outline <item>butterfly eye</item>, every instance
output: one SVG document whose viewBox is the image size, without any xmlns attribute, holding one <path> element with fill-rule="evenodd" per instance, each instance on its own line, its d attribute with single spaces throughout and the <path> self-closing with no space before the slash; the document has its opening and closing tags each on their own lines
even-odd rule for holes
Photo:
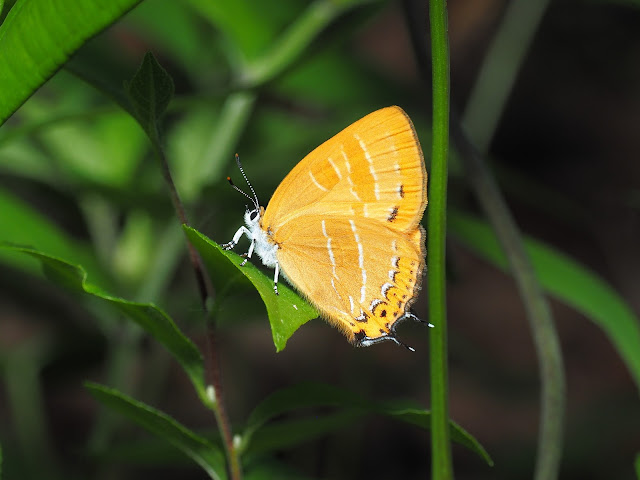
<svg viewBox="0 0 640 480">
<path fill-rule="evenodd" d="M 256 210 L 254 210 L 250 212 L 250 217 L 249 217 L 251 221 L 253 221 L 257 218 L 258 214 L 258 211 Z"/>
</svg>

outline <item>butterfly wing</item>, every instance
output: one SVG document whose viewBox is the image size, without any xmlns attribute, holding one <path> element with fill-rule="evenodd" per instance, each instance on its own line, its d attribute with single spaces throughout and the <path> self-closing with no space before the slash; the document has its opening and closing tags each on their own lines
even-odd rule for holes
<svg viewBox="0 0 640 480">
<path fill-rule="evenodd" d="M 325 215 L 300 217 L 296 221 L 285 224 L 278 231 L 279 247 L 277 257 L 283 272 L 290 282 L 321 311 L 324 317 L 343 331 L 354 344 L 367 345 L 394 335 L 395 324 L 401 319 L 419 292 L 424 266 L 424 231 L 420 225 L 411 232 L 400 233 L 388 227 L 384 223 L 371 220 L 355 221 L 344 216 Z"/>
<path fill-rule="evenodd" d="M 401 108 L 395 106 L 381 109 L 366 116 L 345 129 L 307 155 L 285 178 L 276 190 L 266 210 L 262 223 L 264 229 L 274 231 L 299 217 L 310 215 L 347 215 L 379 221 L 398 231 L 412 231 L 420 221 L 427 203 L 426 183 L 427 179 L 422 152 L 412 122 Z"/>
<path fill-rule="evenodd" d="M 307 155 L 285 178 L 275 192 L 261 220 L 261 227 L 271 242 L 277 245 L 276 257 L 284 274 L 323 314 L 330 322 L 341 328 L 352 342 L 364 346 L 394 335 L 394 326 L 403 317 L 419 291 L 424 262 L 424 231 L 419 224 L 427 204 L 426 175 L 423 156 L 413 125 L 404 111 L 398 107 L 388 107 L 372 113 L 348 127 Z"/>
</svg>

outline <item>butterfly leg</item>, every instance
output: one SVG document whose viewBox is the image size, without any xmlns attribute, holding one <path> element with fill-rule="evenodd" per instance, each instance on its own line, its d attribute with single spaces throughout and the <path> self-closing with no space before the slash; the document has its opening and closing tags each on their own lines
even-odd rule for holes
<svg viewBox="0 0 640 480">
<path fill-rule="evenodd" d="M 240 264 L 240 266 L 244 266 L 251 257 L 253 253 L 255 246 L 255 239 L 252 238 L 250 246 L 248 252 L 242 255 L 244 257 L 244 261 Z"/>
<path fill-rule="evenodd" d="M 274 291 L 276 295 L 279 295 L 278 290 L 278 286 L 279 268 L 280 270 L 279 264 L 277 261 L 275 264 L 274 284 Z"/>
<path fill-rule="evenodd" d="M 251 234 L 250 230 L 243 226 L 241 226 L 236 232 L 233 237 L 231 241 L 220 246 L 225 250 L 230 250 L 234 248 L 238 243 L 242 235 L 246 235 L 251 241 L 251 243 L 248 252 L 241 255 L 244 259 L 240 266 L 244 266 L 251 257 L 253 253 L 255 246 L 255 240 Z"/>
<path fill-rule="evenodd" d="M 242 226 L 236 231 L 231 241 L 220 246 L 225 250 L 230 250 L 234 248 L 238 243 L 243 234 L 249 238 L 253 240 L 250 232 L 246 227 Z"/>
</svg>

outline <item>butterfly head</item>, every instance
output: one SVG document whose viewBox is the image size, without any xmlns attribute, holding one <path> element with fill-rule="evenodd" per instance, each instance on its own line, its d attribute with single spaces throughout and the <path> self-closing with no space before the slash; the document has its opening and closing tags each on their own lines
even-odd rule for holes
<svg viewBox="0 0 640 480">
<path fill-rule="evenodd" d="M 252 208 L 247 207 L 244 216 L 244 221 L 248 228 L 252 231 L 255 227 L 260 226 L 261 219 L 263 216 L 265 211 L 264 207 L 259 206 L 255 206 Z"/>
</svg>

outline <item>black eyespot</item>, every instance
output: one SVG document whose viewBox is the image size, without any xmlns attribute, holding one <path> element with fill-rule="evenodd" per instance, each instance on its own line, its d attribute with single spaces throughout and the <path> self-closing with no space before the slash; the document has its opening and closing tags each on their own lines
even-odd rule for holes
<svg viewBox="0 0 640 480">
<path fill-rule="evenodd" d="M 250 213 L 250 217 L 249 217 L 251 221 L 253 221 L 257 218 L 258 214 L 258 211 L 256 210 L 252 210 Z"/>
</svg>

